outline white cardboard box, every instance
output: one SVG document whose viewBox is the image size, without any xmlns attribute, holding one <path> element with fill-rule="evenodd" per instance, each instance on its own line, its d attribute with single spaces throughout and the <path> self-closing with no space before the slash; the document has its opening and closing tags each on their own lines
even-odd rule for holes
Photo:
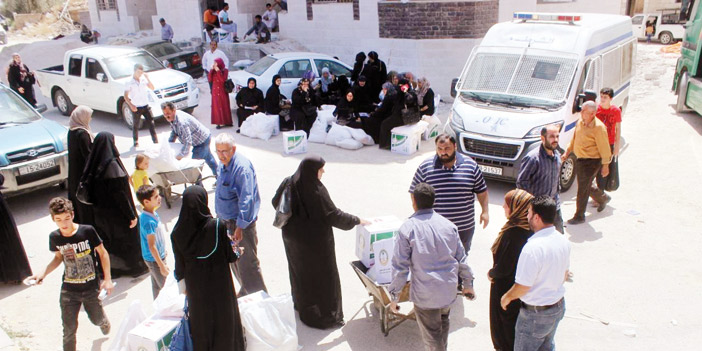
<svg viewBox="0 0 702 351">
<path fill-rule="evenodd" d="M 283 137 L 283 148 L 285 154 L 299 154 L 307 152 L 307 136 L 305 131 L 300 130 L 298 131 L 290 131 L 282 133 Z"/>
<path fill-rule="evenodd" d="M 392 260 L 394 252 L 394 238 L 393 238 L 376 241 L 372 244 L 374 255 L 374 263 L 373 268 L 375 271 L 375 281 L 380 284 L 389 284 L 392 280 Z"/>
<path fill-rule="evenodd" d="M 410 155 L 418 151 L 422 135 L 427 128 L 428 124 L 426 121 L 420 121 L 415 124 L 397 127 L 393 128 L 391 132 L 391 151 L 397 153 L 405 155 Z"/>
<path fill-rule="evenodd" d="M 371 267 L 374 262 L 374 258 L 373 243 L 380 240 L 393 238 L 397 233 L 403 222 L 394 216 L 385 216 L 368 219 L 372 223 L 365 226 L 357 225 L 356 251 L 356 255 L 366 267 Z"/>
<path fill-rule="evenodd" d="M 426 129 L 422 135 L 422 140 L 432 140 L 439 135 L 440 124 L 430 124 L 427 129 Z"/>
<path fill-rule="evenodd" d="M 180 318 L 158 318 L 152 315 L 151 317 L 132 329 L 128 335 L 128 343 L 130 351 L 167 351 L 171 341 L 174 332 L 181 320 Z"/>
</svg>

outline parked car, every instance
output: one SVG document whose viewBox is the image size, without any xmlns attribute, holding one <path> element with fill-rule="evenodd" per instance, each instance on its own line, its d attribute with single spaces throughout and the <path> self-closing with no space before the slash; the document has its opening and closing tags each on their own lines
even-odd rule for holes
<svg viewBox="0 0 702 351">
<path fill-rule="evenodd" d="M 337 76 L 344 75 L 350 79 L 352 68 L 344 63 L 330 56 L 318 53 L 302 52 L 291 52 L 289 53 L 279 53 L 265 56 L 243 70 L 239 71 L 230 71 L 229 76 L 235 84 L 234 93 L 238 93 L 240 89 L 246 86 L 249 78 L 252 77 L 257 80 L 257 87 L 262 90 L 265 94 L 272 83 L 272 77 L 277 74 L 281 76 L 281 81 L 280 92 L 288 98 L 292 98 L 292 92 L 296 88 L 299 81 L 306 72 L 311 70 L 318 79 L 324 66 L 329 68 L 331 74 Z M 316 82 L 312 82 L 312 86 Z"/>
<path fill-rule="evenodd" d="M 162 62 L 165 67 L 175 69 L 188 74 L 194 78 L 201 78 L 204 72 L 202 68 L 201 57 L 196 51 L 185 51 L 172 43 L 164 41 L 157 37 L 152 37 L 141 39 L 131 43 L 130 46 L 138 47 L 145 50 Z"/>
<path fill-rule="evenodd" d="M 65 187 L 68 172 L 67 145 L 67 128 L 53 121 L 43 118 L 40 112 L 46 111 L 46 105 L 41 104 L 35 109 L 20 96 L 5 85 L 0 83 L 0 150 L 0 172 L 4 177 L 4 189 L 0 190 L 5 196 L 12 196 L 46 187 L 53 186 L 58 184 Z"/>
<path fill-rule="evenodd" d="M 93 45 L 65 52 L 64 64 L 38 70 L 35 75 L 40 85 L 42 94 L 51 99 L 53 104 L 64 115 L 69 116 L 75 105 L 86 105 L 95 110 L 119 114 L 130 129 L 133 128 L 132 111 L 124 100 L 125 87 L 133 74 L 133 68 L 136 63 L 142 64 L 155 88 L 149 95 L 149 103 L 154 117 L 162 117 L 161 103 L 173 102 L 176 108 L 191 112 L 199 103 L 199 90 L 192 77 L 182 72 L 167 68 L 144 49 L 121 46 Z M 136 127 L 140 128 L 143 123 L 143 118 Z"/>
<path fill-rule="evenodd" d="M 654 31 L 653 38 L 658 40 L 661 44 L 667 45 L 684 39 L 685 30 L 684 25 L 685 21 L 680 19 L 680 9 L 674 9 L 672 10 L 663 10 L 654 13 L 640 14 L 635 15 L 631 18 L 633 34 L 640 40 L 646 40 L 646 25 L 649 21 L 653 23 Z"/>
</svg>

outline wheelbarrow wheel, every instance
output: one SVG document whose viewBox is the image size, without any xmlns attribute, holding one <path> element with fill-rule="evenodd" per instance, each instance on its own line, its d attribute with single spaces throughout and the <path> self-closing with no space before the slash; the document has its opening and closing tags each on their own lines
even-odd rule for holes
<svg viewBox="0 0 702 351">
<path fill-rule="evenodd" d="M 389 333 L 388 322 L 388 310 L 387 308 L 383 306 L 380 311 L 380 315 L 381 331 L 384 335 L 386 337 L 387 337 Z"/>
<path fill-rule="evenodd" d="M 161 196 L 165 201 L 168 209 L 171 209 L 172 205 L 171 206 L 170 195 L 170 189 L 167 189 L 161 186 L 158 186 L 159 191 L 161 195 Z"/>
</svg>

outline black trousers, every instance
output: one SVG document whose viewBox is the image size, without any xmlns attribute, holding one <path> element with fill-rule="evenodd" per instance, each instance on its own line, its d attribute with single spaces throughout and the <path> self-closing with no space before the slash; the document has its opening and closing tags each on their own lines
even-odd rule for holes
<svg viewBox="0 0 702 351">
<path fill-rule="evenodd" d="M 98 298 L 98 290 L 76 291 L 72 291 L 61 289 L 60 300 L 61 316 L 63 324 L 63 351 L 76 351 L 76 333 L 78 326 L 78 317 L 81 306 L 83 306 L 87 314 L 89 319 L 94 325 L 99 326 L 109 323 L 102 306 L 102 302 Z"/>
<path fill-rule="evenodd" d="M 138 142 L 138 129 L 139 122 L 142 116 L 143 116 L 149 129 L 153 142 L 157 144 L 158 140 L 157 135 L 155 130 L 155 126 L 152 115 L 150 107 L 148 106 L 137 107 L 137 111 L 133 113 L 133 129 L 132 127 L 133 135 L 133 139 L 135 143 Z"/>
<path fill-rule="evenodd" d="M 588 199 L 591 195 L 597 202 L 601 203 L 605 201 L 606 197 L 603 191 L 593 186 L 593 181 L 601 169 L 601 159 L 584 159 L 578 158 L 576 162 L 576 173 L 578 185 L 576 204 L 576 212 L 573 218 L 584 218 Z"/>
</svg>

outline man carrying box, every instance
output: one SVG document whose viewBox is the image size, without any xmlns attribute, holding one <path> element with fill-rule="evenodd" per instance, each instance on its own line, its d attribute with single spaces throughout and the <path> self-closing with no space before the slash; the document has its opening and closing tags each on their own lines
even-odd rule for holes
<svg viewBox="0 0 702 351">
<path fill-rule="evenodd" d="M 473 281 L 473 276 L 466 262 L 466 255 L 455 225 L 432 209 L 435 197 L 435 192 L 432 186 L 426 183 L 419 183 L 414 188 L 411 195 L 415 213 L 403 224 L 395 238 L 394 256 L 392 260 L 393 278 L 389 291 L 392 297 L 391 310 L 398 311 L 398 297 L 406 282 L 411 269 L 410 299 L 413 303 L 422 338 L 427 351 L 446 350 L 449 330 L 449 320 L 450 306 L 456 299 L 455 287 L 457 286 L 459 276 L 465 281 Z M 465 286 L 461 292 L 470 300 L 476 298 L 472 286 Z"/>
</svg>

